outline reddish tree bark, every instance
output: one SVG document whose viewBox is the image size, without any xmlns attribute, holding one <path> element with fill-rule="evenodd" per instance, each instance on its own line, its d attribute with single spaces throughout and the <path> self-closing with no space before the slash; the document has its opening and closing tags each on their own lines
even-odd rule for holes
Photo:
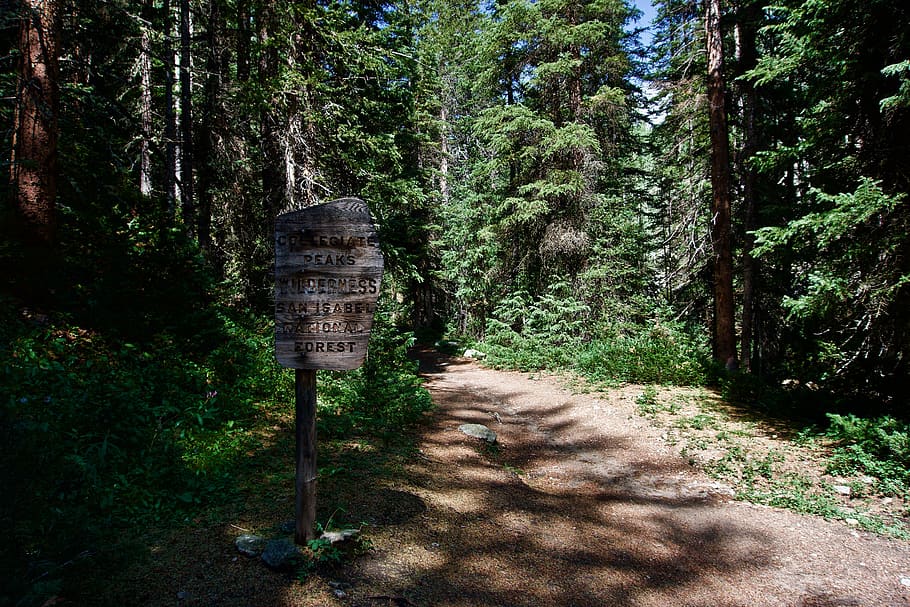
<svg viewBox="0 0 910 607">
<path fill-rule="evenodd" d="M 26 242 L 37 244 L 48 244 L 53 241 L 56 229 L 55 208 L 57 161 L 57 121 L 59 102 L 57 0 L 25 0 L 22 4 L 19 39 L 20 60 L 18 94 L 13 132 L 11 174 L 14 205 L 22 222 Z"/>
<path fill-rule="evenodd" d="M 752 371 L 753 329 L 753 320 L 756 313 L 755 290 L 758 263 L 751 252 L 755 244 L 755 237 L 753 232 L 757 227 L 756 171 L 749 163 L 758 147 L 755 124 L 756 104 L 756 89 L 749 80 L 739 80 L 741 102 L 743 138 L 741 156 L 741 183 L 744 215 L 743 220 L 744 238 L 742 256 L 742 272 L 741 355 L 740 364 L 745 371 Z M 757 63 L 756 33 L 763 5 L 757 2 L 749 2 L 741 7 L 736 27 L 737 49 L 737 60 L 741 75 L 752 69 Z"/>
<path fill-rule="evenodd" d="M 735 326 L 735 308 L 733 294 L 733 274 L 730 159 L 727 120 L 725 105 L 725 84 L 723 70 L 723 43 L 720 19 L 721 11 L 720 0 L 706 0 L 705 20 L 708 72 L 707 91 L 709 105 L 712 199 L 712 226 L 714 293 L 714 331 L 713 348 L 715 360 L 731 369 L 737 367 L 737 350 Z"/>
</svg>

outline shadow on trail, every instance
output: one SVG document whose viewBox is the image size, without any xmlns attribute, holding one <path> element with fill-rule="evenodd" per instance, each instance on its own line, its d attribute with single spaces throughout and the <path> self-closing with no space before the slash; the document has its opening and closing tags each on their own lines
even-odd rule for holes
<svg viewBox="0 0 910 607">
<path fill-rule="evenodd" d="M 537 382 L 527 375 L 483 370 L 471 361 L 423 351 L 420 364 L 438 409 L 422 436 L 420 457 L 407 467 L 399 488 L 420 497 L 427 509 L 382 537 L 375 553 L 350 567 L 353 605 L 401 604 L 422 607 L 538 606 L 765 606 L 820 607 L 909 604 L 896 576 L 910 560 L 905 546 L 865 539 L 832 524 L 779 511 L 727 503 L 730 491 L 701 475 L 635 425 L 637 418 L 616 400 L 571 394 L 548 381 Z M 462 423 L 484 423 L 499 433 L 499 444 L 492 447 L 457 431 Z"/>
<path fill-rule="evenodd" d="M 660 456 L 645 449 L 630 426 L 591 423 L 602 402 L 513 375 L 481 370 L 472 362 L 424 351 L 420 366 L 438 407 L 419 437 L 419 451 L 389 442 L 341 435 L 320 442 L 317 520 L 350 524 L 367 523 L 366 534 L 376 549 L 344 565 L 303 579 L 266 570 L 260 561 L 237 555 L 232 539 L 247 529 L 262 531 L 289 518 L 293 510 L 293 434 L 287 420 L 276 418 L 273 430 L 255 454 L 242 502 L 212 525 L 190 530 L 185 536 L 151 548 L 166 557 L 134 575 L 149 581 L 148 593 L 133 598 L 131 605 L 210 605 L 472 607 L 766 606 L 821 607 L 906 604 L 898 601 L 855 599 L 856 566 L 882 567 L 879 557 L 848 555 L 838 571 L 812 575 L 811 567 L 830 562 L 800 563 L 780 575 L 789 557 L 812 560 L 816 538 L 830 540 L 831 535 L 809 536 L 798 545 L 781 547 L 780 519 L 745 508 L 722 507 L 723 499 L 676 456 Z M 466 422 L 486 423 L 499 434 L 499 445 L 491 447 L 457 431 Z M 350 583 L 343 598 L 335 596 L 328 582 Z M 900 566 L 910 558 L 883 556 Z M 202 541 L 206 534 L 221 535 L 221 541 Z"/>
<path fill-rule="evenodd" d="M 715 500 L 674 481 L 682 464 L 629 458 L 627 436 L 597 436 L 567 415 L 571 403 L 539 401 L 533 408 L 511 404 L 534 391 L 533 385 L 523 392 L 467 384 L 458 389 L 443 385 L 430 388 L 439 407 L 434 425 L 424 434 L 423 449 L 431 458 L 412 468 L 409 481 L 427 504 L 427 511 L 398 537 L 401 543 L 368 557 L 351 572 L 373 587 L 384 586 L 388 596 L 401 596 L 417 606 L 555 605 L 576 606 L 633 605 L 744 605 L 753 603 L 718 600 L 719 586 L 745 572 L 757 573 L 771 565 L 770 539 L 762 530 L 715 516 Z M 454 431 L 460 423 L 488 423 L 500 432 L 501 445 L 490 449 Z M 426 352 L 421 358 L 421 371 L 433 376 L 471 363 Z M 354 601 L 354 605 L 376 605 L 366 597 Z M 392 553 L 407 550 L 408 559 Z"/>
</svg>

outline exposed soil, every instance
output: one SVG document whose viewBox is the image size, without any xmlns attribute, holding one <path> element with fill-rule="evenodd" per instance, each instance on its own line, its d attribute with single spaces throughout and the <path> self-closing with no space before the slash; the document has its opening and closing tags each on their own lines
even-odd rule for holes
<svg viewBox="0 0 910 607">
<path fill-rule="evenodd" d="M 395 478 L 354 490 L 347 507 L 353 516 L 372 523 L 367 534 L 374 549 L 341 568 L 302 581 L 266 570 L 258 561 L 237 555 L 231 544 L 233 536 L 273 515 L 247 512 L 227 523 L 221 522 L 159 549 L 195 552 L 182 569 L 153 562 L 140 574 L 149 592 L 133 598 L 133 604 L 178 605 L 397 605 L 427 607 L 535 606 L 897 606 L 910 604 L 910 543 L 863 532 L 846 524 L 731 500 L 731 489 L 703 475 L 667 439 L 666 430 L 641 417 L 634 402 L 642 387 L 621 388 L 597 395 L 572 393 L 559 378 L 488 370 L 468 360 L 422 352 L 421 369 L 438 408 L 421 432 L 418 457 L 409 457 Z M 498 445 L 490 446 L 459 431 L 463 423 L 483 423 L 498 434 Z"/>
</svg>

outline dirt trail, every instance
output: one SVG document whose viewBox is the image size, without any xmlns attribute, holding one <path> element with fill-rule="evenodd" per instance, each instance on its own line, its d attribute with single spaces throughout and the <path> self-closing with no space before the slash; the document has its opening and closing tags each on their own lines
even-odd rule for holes
<svg viewBox="0 0 910 607">
<path fill-rule="evenodd" d="M 698 473 L 665 447 L 656 429 L 637 416 L 634 401 L 641 389 L 615 390 L 606 395 L 573 395 L 554 378 L 532 379 L 526 374 L 491 371 L 468 361 L 423 353 L 421 367 L 438 408 L 420 443 L 422 456 L 404 472 L 405 482 L 388 489 L 388 524 L 375 527 L 374 551 L 348 568 L 345 576 L 353 583 L 343 605 L 492 606 L 843 606 L 910 605 L 910 588 L 900 581 L 910 577 L 910 544 L 857 531 L 847 525 L 729 500 L 730 491 Z M 499 434 L 499 447 L 492 449 L 458 431 L 460 423 L 483 423 Z"/>
</svg>

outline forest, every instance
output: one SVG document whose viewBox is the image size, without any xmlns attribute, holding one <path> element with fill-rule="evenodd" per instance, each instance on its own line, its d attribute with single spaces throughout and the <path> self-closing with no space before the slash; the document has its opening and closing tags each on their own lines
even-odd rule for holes
<svg viewBox="0 0 910 607">
<path fill-rule="evenodd" d="M 0 521 L 4 530 L 0 605 L 40 605 L 75 578 L 112 531 L 188 520 L 192 512 L 224 503 L 269 411 L 293 401 L 293 376 L 274 360 L 274 221 L 279 214 L 348 196 L 366 200 L 377 226 L 386 268 L 368 358 L 362 369 L 320 374 L 320 436 L 376 435 L 417 423 L 432 406 L 407 350 L 415 344 L 456 343 L 480 349 L 496 368 L 570 370 L 593 381 L 709 387 L 752 411 L 855 434 L 854 453 L 875 454 L 910 492 L 910 367 L 910 3 L 892 0 L 655 0 L 653 24 L 628 0 L 0 0 L 0 277 Z"/>
</svg>

